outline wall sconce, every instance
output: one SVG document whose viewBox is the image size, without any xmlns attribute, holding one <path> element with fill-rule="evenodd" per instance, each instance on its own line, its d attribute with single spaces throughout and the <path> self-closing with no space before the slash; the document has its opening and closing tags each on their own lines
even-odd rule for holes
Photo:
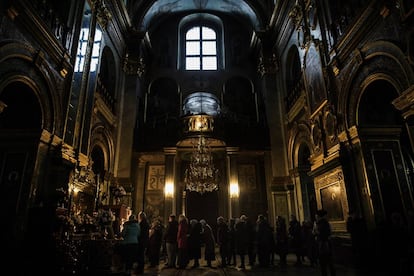
<svg viewBox="0 0 414 276">
<path fill-rule="evenodd" d="M 239 187 L 238 183 L 230 183 L 230 198 L 238 198 L 239 196 Z"/>
<path fill-rule="evenodd" d="M 174 184 L 171 182 L 167 182 L 166 184 L 165 182 L 164 193 L 166 198 L 173 198 L 174 192 Z"/>
</svg>

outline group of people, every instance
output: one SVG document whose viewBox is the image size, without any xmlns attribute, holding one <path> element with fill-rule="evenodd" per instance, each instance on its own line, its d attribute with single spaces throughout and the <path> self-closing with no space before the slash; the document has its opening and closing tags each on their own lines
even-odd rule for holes
<svg viewBox="0 0 414 276">
<path fill-rule="evenodd" d="M 116 244 L 114 248 L 114 252 L 112 260 L 112 270 L 125 270 L 133 274 L 144 274 L 145 256 L 150 240 L 150 233 L 152 237 L 154 234 L 157 222 L 150 226 L 147 219 L 145 212 L 140 212 L 137 217 L 134 215 L 130 215 L 127 221 L 123 223 L 122 230 L 119 235 L 120 235 L 119 243 Z"/>
<path fill-rule="evenodd" d="M 218 224 L 217 237 L 222 266 L 231 265 L 237 266 L 241 269 L 245 268 L 247 261 L 249 266 L 253 266 L 258 265 L 262 267 L 267 267 L 271 265 L 275 265 L 275 256 L 279 255 L 279 261 L 278 266 L 284 269 L 287 265 L 287 255 L 291 253 L 296 255 L 296 265 L 300 266 L 305 258 L 308 258 L 311 266 L 315 266 L 319 262 L 322 275 L 335 275 L 335 270 L 333 256 L 333 250 L 331 240 L 331 229 L 330 224 L 327 219 L 327 212 L 319 209 L 314 222 L 306 221 L 300 224 L 295 215 L 291 215 L 288 223 L 283 216 L 276 216 L 276 229 L 270 225 L 265 216 L 259 215 L 255 223 L 249 220 L 247 216 L 243 215 L 239 218 L 235 219 L 230 219 L 228 226 L 225 220 L 221 217 L 217 219 Z M 238 258 L 240 262 L 239 266 L 237 263 Z"/>
<path fill-rule="evenodd" d="M 212 261 L 215 260 L 215 236 L 211 226 L 204 219 L 198 220 L 194 219 L 188 220 L 184 214 L 179 215 L 178 220 L 175 215 L 171 214 L 169 217 L 168 223 L 166 227 L 164 237 L 166 253 L 166 268 L 177 268 L 184 269 L 192 260 L 192 267 L 196 268 L 200 266 L 200 261 L 202 254 L 202 247 L 204 247 L 204 257 L 208 267 L 212 267 Z"/>
<path fill-rule="evenodd" d="M 329 270 L 332 276 L 336 274 L 332 258 L 332 246 L 330 242 L 331 229 L 324 210 L 319 210 L 313 223 L 306 222 L 300 223 L 293 214 L 288 222 L 281 216 L 277 216 L 275 229 L 270 225 L 265 216 L 259 215 L 256 221 L 252 221 L 245 215 L 227 220 L 221 216 L 217 218 L 216 225 L 213 229 L 205 219 L 188 219 L 183 213 L 178 216 L 171 214 L 168 219 L 168 223 L 164 226 L 159 219 L 155 219 L 150 225 L 144 212 L 140 212 L 137 218 L 133 215 L 124 223 L 120 234 L 121 239 L 114 252 L 113 265 L 121 265 L 133 274 L 143 274 L 146 258 L 151 268 L 159 265 L 161 254 L 165 254 L 165 268 L 175 268 L 184 269 L 188 267 L 195 268 L 200 267 L 200 261 L 203 255 L 207 267 L 213 267 L 213 260 L 218 260 L 219 267 L 234 266 L 244 270 L 247 265 L 252 266 L 257 265 L 267 267 L 275 263 L 275 255 L 279 255 L 279 267 L 286 267 L 286 255 L 293 252 L 296 256 L 296 265 L 301 265 L 306 256 L 309 260 L 311 265 L 321 264 L 322 275 L 327 275 Z M 219 254 L 218 259 L 215 250 L 217 244 Z"/>
</svg>

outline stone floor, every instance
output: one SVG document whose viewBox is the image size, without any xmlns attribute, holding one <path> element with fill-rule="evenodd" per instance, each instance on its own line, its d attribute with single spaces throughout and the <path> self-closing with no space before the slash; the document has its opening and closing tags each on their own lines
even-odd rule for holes
<svg viewBox="0 0 414 276">
<path fill-rule="evenodd" d="M 288 266 L 285 268 L 281 268 L 276 265 L 265 268 L 257 266 L 252 267 L 248 266 L 243 270 L 233 266 L 228 266 L 225 268 L 217 268 L 221 264 L 217 261 L 213 261 L 213 268 L 205 267 L 205 261 L 201 260 L 199 268 L 191 268 L 192 264 L 191 261 L 186 269 L 182 269 L 164 268 L 164 262 L 162 261 L 158 267 L 152 268 L 146 266 L 144 275 L 152 276 L 156 276 L 160 275 L 165 276 L 194 276 L 198 275 L 209 276 L 221 275 L 228 276 L 241 276 L 258 275 L 262 276 L 279 275 L 286 275 L 293 276 L 297 275 L 316 276 L 320 276 L 321 274 L 319 267 L 311 267 L 309 263 L 305 261 L 302 266 L 295 266 L 295 256 L 289 254 L 288 259 Z M 336 276 L 386 276 L 390 275 L 407 276 L 409 275 L 399 275 L 395 273 L 390 274 L 385 272 L 377 271 L 358 270 L 354 268 L 338 264 L 336 264 Z M 274 261 L 277 263 L 278 259 Z"/>
</svg>

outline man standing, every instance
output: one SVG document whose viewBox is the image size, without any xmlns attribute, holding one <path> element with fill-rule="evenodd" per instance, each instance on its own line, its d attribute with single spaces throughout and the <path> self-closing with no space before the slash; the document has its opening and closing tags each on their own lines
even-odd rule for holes
<svg viewBox="0 0 414 276">
<path fill-rule="evenodd" d="M 336 271 L 334 266 L 332 244 L 330 239 L 331 233 L 331 227 L 326 217 L 327 213 L 326 210 L 321 209 L 316 212 L 316 220 L 314 229 L 314 233 L 316 237 L 318 251 L 319 261 L 321 269 L 321 276 L 327 276 L 329 270 L 331 276 L 336 276 Z"/>
<path fill-rule="evenodd" d="M 167 258 L 167 262 L 165 265 L 166 268 L 176 268 L 177 246 L 177 245 L 178 222 L 175 215 L 171 214 L 168 219 L 168 222 L 164 236 L 164 239 L 166 247 Z"/>
<path fill-rule="evenodd" d="M 139 256 L 138 262 L 137 273 L 139 274 L 143 274 L 144 272 L 145 260 L 145 252 L 148 245 L 149 237 L 149 232 L 150 226 L 147 220 L 147 217 L 145 212 L 141 211 L 139 214 L 138 219 L 141 231 L 141 236 L 140 234 L 139 238 L 138 249 L 139 247 L 138 258 Z"/>
<path fill-rule="evenodd" d="M 219 246 L 219 251 L 221 258 L 221 267 L 226 267 L 228 261 L 230 261 L 228 257 L 229 257 L 229 228 L 225 220 L 222 216 L 221 216 L 217 218 L 217 243 Z"/>
</svg>

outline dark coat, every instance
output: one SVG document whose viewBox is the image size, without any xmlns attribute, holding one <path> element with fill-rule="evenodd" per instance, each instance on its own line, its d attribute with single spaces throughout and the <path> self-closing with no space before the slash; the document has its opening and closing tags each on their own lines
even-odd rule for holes
<svg viewBox="0 0 414 276">
<path fill-rule="evenodd" d="M 188 239 L 188 248 L 189 258 L 192 259 L 197 259 L 201 258 L 201 244 L 202 238 L 201 236 L 202 228 L 201 224 L 198 222 L 193 225 L 190 226 L 189 234 Z"/>
<path fill-rule="evenodd" d="M 170 243 L 177 243 L 178 224 L 179 223 L 175 220 L 168 222 L 167 226 L 165 230 L 164 238 L 165 242 Z"/>
<path fill-rule="evenodd" d="M 248 226 L 246 222 L 244 221 L 240 221 L 236 223 L 235 228 L 235 238 L 236 252 L 239 254 L 243 254 L 241 255 L 247 254 L 248 248 L 250 241 L 249 242 L 250 235 Z"/>
<path fill-rule="evenodd" d="M 211 228 L 207 223 L 203 228 L 203 233 L 202 235 L 203 241 L 205 245 L 205 260 L 215 260 L 215 239 Z"/>
</svg>

